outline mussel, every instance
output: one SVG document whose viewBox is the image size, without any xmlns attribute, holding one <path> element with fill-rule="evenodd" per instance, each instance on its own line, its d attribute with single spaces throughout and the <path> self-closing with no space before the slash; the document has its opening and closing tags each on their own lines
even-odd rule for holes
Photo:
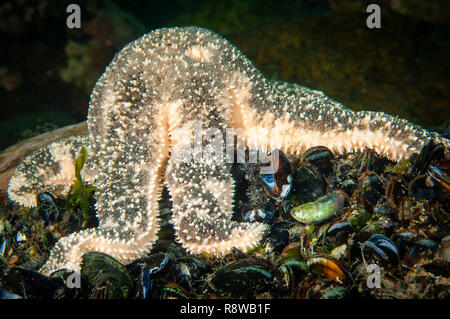
<svg viewBox="0 0 450 319">
<path fill-rule="evenodd" d="M 81 278 L 87 282 L 89 286 L 89 297 L 95 299 L 123 299 L 129 297 L 130 293 L 133 288 L 133 280 L 125 267 L 111 256 L 101 253 L 93 253 L 84 254 L 83 257 L 81 272 Z"/>
<path fill-rule="evenodd" d="M 41 192 L 36 197 L 37 203 L 37 207 L 39 214 L 44 222 L 46 226 L 55 222 L 59 219 L 59 211 L 56 202 L 56 200 L 52 194 L 48 192 Z"/>
<path fill-rule="evenodd" d="M 330 176 L 334 175 L 334 163 L 335 157 L 331 150 L 323 146 L 316 146 L 311 148 L 310 148 L 303 153 L 303 160 L 314 166 L 317 170 L 325 179 Z"/>
<path fill-rule="evenodd" d="M 403 183 L 398 177 L 393 177 L 388 183 L 386 187 L 385 194 L 388 201 L 391 207 L 395 209 L 396 208 L 400 208 L 404 200 L 404 198 L 407 193 L 407 187 Z"/>
<path fill-rule="evenodd" d="M 157 279 L 162 274 L 167 271 L 170 265 L 173 261 L 174 257 L 172 253 L 156 253 L 158 254 L 151 255 L 146 261 L 142 270 L 141 279 L 141 291 L 143 299 L 147 299 L 154 298 L 156 293 Z"/>
<path fill-rule="evenodd" d="M 282 199 L 286 197 L 290 194 L 292 186 L 292 171 L 291 166 L 288 160 L 284 154 L 280 150 L 272 151 L 272 162 L 273 166 L 271 170 L 267 172 L 261 172 L 259 176 L 260 177 L 260 181 L 263 186 L 263 188 L 268 196 L 277 200 Z"/>
<path fill-rule="evenodd" d="M 309 259 L 307 263 L 310 270 L 324 276 L 325 278 L 330 279 L 340 284 L 345 284 L 349 279 L 346 273 L 342 264 L 337 260 L 331 257 L 327 256 L 318 256 Z"/>
<path fill-rule="evenodd" d="M 430 258 L 434 255 L 435 250 L 438 245 L 437 243 L 430 239 L 424 238 L 417 240 L 413 246 L 408 250 L 404 257 L 404 259 L 405 263 L 409 265 L 413 265 L 417 263 L 421 257 Z"/>
<path fill-rule="evenodd" d="M 280 253 L 289 242 L 289 234 L 288 230 L 283 227 L 287 223 L 281 222 L 273 224 L 266 238 L 264 243 L 265 245 L 265 249 L 266 253 L 273 252 Z"/>
<path fill-rule="evenodd" d="M 409 194 L 413 197 L 418 201 L 425 200 L 433 202 L 437 199 L 438 195 L 436 188 L 429 185 L 428 181 L 428 175 L 420 175 L 413 179 L 410 183 L 408 187 Z"/>
<path fill-rule="evenodd" d="M 192 282 L 198 279 L 209 270 L 209 267 L 202 259 L 189 256 L 187 257 L 182 257 L 177 259 L 174 263 L 173 271 L 172 272 L 173 274 L 171 278 L 173 282 L 185 288 L 185 289 L 192 290 Z"/>
<path fill-rule="evenodd" d="M 384 193 L 383 189 L 383 185 L 382 183 L 376 174 L 369 174 L 363 178 L 361 189 L 361 201 L 363 205 L 366 209 L 371 211 L 383 194 Z"/>
<path fill-rule="evenodd" d="M 383 266 L 388 266 L 395 267 L 399 265 L 400 261 L 399 251 L 395 243 L 390 239 L 383 235 L 379 234 L 375 234 L 365 242 L 363 244 L 361 247 L 361 253 L 365 264 L 367 264 L 365 259 L 369 259 L 379 263 Z"/>
<path fill-rule="evenodd" d="M 300 282 L 302 280 L 306 277 L 308 270 L 308 265 L 304 262 L 296 260 L 288 260 L 279 266 L 275 274 L 275 281 L 279 283 L 280 289 L 279 293 L 283 294 L 287 293 L 290 294 L 294 293 L 294 290 Z"/>
<path fill-rule="evenodd" d="M 175 283 L 171 282 L 169 282 L 161 288 L 161 289 L 159 297 L 161 299 L 189 299 L 190 297 L 189 293 L 181 286 Z"/>
<path fill-rule="evenodd" d="M 384 169 L 384 167 L 387 161 L 383 158 L 379 156 L 376 152 L 370 149 L 364 149 L 366 150 L 362 151 L 358 159 L 358 162 L 360 166 L 359 172 L 368 171 L 373 171 L 377 173 L 378 174 L 382 173 Z"/>
<path fill-rule="evenodd" d="M 291 209 L 291 216 L 296 220 L 302 223 L 307 224 L 312 224 L 319 223 L 328 219 L 337 213 L 344 205 L 345 198 L 343 194 L 339 192 L 334 192 L 322 197 L 315 201 L 300 205 Z"/>
<path fill-rule="evenodd" d="M 340 221 L 333 224 L 327 228 L 325 234 L 324 232 L 324 237 L 331 238 L 336 245 L 341 245 L 347 242 L 348 238 L 355 230 L 352 225 L 349 221 Z"/>
<path fill-rule="evenodd" d="M 246 297 L 253 296 L 259 292 L 266 291 L 270 286 L 272 282 L 272 267 L 270 263 L 261 259 L 242 259 L 218 269 L 210 278 L 209 281 L 213 288 L 222 292 L 230 294 L 234 297 Z"/>
<path fill-rule="evenodd" d="M 328 184 L 320 172 L 312 165 L 307 162 L 302 162 L 293 175 L 292 190 L 292 196 L 295 201 L 299 203 L 304 203 L 316 200 L 317 198 L 326 194 L 328 188 Z"/>
<path fill-rule="evenodd" d="M 443 187 L 448 192 L 450 192 L 450 178 L 447 173 L 435 166 L 431 165 L 430 165 L 427 172 L 428 175 L 433 182 L 437 183 Z"/>
<path fill-rule="evenodd" d="M 430 139 L 421 150 L 418 157 L 416 158 L 411 169 L 411 173 L 415 175 L 424 174 L 429 166 L 433 160 L 436 160 L 444 157 L 445 152 L 445 148 L 443 144 L 436 144 L 433 139 Z"/>
</svg>

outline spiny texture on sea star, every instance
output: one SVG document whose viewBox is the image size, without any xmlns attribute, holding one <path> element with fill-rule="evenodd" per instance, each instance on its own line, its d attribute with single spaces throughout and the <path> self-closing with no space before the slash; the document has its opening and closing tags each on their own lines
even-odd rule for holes
<svg viewBox="0 0 450 319">
<path fill-rule="evenodd" d="M 81 143 L 89 147 L 90 158 L 84 176 L 97 186 L 96 205 L 99 227 L 72 234 L 59 240 L 40 272 L 47 274 L 62 268 L 78 270 L 82 254 L 91 251 L 105 252 L 125 264 L 147 253 L 156 239 L 158 228 L 158 202 L 164 181 L 169 190 L 173 204 L 173 221 L 177 239 L 189 251 L 195 253 L 206 251 L 214 255 L 226 254 L 234 247 L 244 250 L 258 244 L 267 226 L 260 223 L 240 223 L 231 220 L 234 185 L 226 158 L 216 155 L 208 161 L 196 161 L 186 162 L 175 160 L 174 150 L 181 149 L 194 140 L 195 123 L 200 120 L 203 136 L 208 128 L 217 128 L 225 137 L 227 128 L 233 128 L 251 150 L 280 149 L 286 153 L 297 154 L 313 146 L 324 145 L 336 153 L 341 153 L 369 148 L 391 159 L 398 160 L 418 151 L 430 137 L 449 146 L 449 141 L 408 122 L 379 112 L 353 112 L 327 97 L 323 93 L 298 86 L 266 80 L 244 55 L 223 38 L 204 28 L 188 27 L 156 30 L 127 45 L 113 60 L 97 83 L 91 96 L 88 120 L 89 141 L 82 137 L 55 143 L 30 156 L 20 165 L 11 180 L 8 192 L 11 199 L 27 206 L 36 206 L 35 196 L 42 191 L 66 193 L 74 178 L 73 162 Z M 199 142 L 206 151 L 210 145 L 205 139 Z M 190 148 L 191 157 L 199 156 Z M 269 145 L 262 137 L 270 136 Z"/>
</svg>

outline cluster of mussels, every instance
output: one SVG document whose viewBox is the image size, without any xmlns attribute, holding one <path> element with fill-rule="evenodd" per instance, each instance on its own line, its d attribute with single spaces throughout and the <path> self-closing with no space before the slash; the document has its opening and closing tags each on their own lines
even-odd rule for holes
<svg viewBox="0 0 450 319">
<path fill-rule="evenodd" d="M 65 203 L 57 201 L 49 193 L 39 194 L 37 210 L 14 210 L 16 206 L 9 204 L 2 208 L 0 247 L 0 295 L 4 298 L 26 297 L 87 298 L 335 298 L 450 298 L 450 221 L 449 216 L 450 162 L 446 157 L 444 146 L 430 143 L 416 156 L 398 163 L 391 162 L 369 151 L 337 157 L 328 149 L 320 146 L 309 149 L 299 158 L 288 157 L 279 151 L 279 166 L 277 172 L 261 175 L 258 164 L 233 167 L 236 184 L 235 219 L 248 222 L 257 221 L 270 224 L 270 230 L 259 246 L 245 253 L 237 250 L 221 258 L 213 258 L 206 253 L 196 256 L 187 254 L 175 241 L 172 225 L 167 222 L 170 218 L 170 204 L 165 195 L 161 201 L 161 218 L 163 222 L 159 238 L 150 255 L 125 266 L 105 254 L 89 253 L 84 255 L 78 289 L 71 288 L 78 282 L 70 272 L 62 270 L 49 277 L 43 276 L 35 271 L 44 261 L 56 238 L 84 227 L 93 227 L 78 212 L 61 209 Z"/>
</svg>

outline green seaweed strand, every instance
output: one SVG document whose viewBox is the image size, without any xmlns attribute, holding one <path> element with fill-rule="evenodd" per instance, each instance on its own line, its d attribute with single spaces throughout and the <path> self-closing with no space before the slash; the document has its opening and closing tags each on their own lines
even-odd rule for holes
<svg viewBox="0 0 450 319">
<path fill-rule="evenodd" d="M 86 148 L 82 146 L 80 156 L 76 159 L 75 164 L 75 180 L 72 189 L 70 193 L 67 197 L 66 205 L 65 206 L 66 210 L 73 209 L 78 205 L 82 211 L 83 217 L 86 221 L 91 218 L 91 214 L 89 214 L 89 206 L 92 193 L 96 189 L 94 186 L 86 187 L 83 181 L 81 176 L 81 172 L 86 162 L 87 157 L 87 153 Z"/>
</svg>

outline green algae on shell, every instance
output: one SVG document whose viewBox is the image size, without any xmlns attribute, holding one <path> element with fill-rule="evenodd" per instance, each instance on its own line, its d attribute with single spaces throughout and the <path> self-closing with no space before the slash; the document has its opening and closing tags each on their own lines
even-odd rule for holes
<svg viewBox="0 0 450 319">
<path fill-rule="evenodd" d="M 332 216 L 343 207 L 345 198 L 343 194 L 338 192 L 334 192 L 327 195 L 321 197 L 315 201 L 306 203 L 293 208 L 290 213 L 293 218 L 302 223 L 307 224 L 312 224 L 319 223 L 328 219 Z"/>
</svg>

